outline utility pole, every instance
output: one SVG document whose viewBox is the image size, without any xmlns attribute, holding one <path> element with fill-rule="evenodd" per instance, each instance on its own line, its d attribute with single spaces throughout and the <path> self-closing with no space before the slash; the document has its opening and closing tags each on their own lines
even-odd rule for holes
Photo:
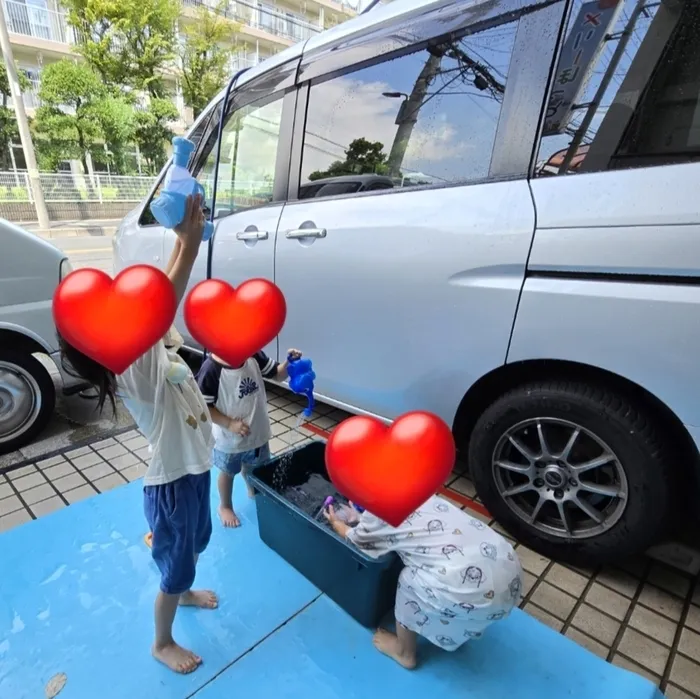
<svg viewBox="0 0 700 699">
<path fill-rule="evenodd" d="M 3 4 L 0 0 L 0 50 L 4 56 L 10 89 L 16 115 L 21 142 L 28 171 L 29 179 L 38 219 L 39 227 L 43 229 L 48 229 L 50 225 L 48 212 L 44 198 L 26 113 L 20 87 L 12 49 L 9 38 Z"/>
<path fill-rule="evenodd" d="M 390 177 L 398 177 L 402 166 L 408 144 L 430 84 L 439 71 L 443 54 L 436 49 L 431 51 L 425 64 L 419 75 L 409 96 L 401 105 L 396 120 L 398 127 L 387 162 Z"/>
</svg>

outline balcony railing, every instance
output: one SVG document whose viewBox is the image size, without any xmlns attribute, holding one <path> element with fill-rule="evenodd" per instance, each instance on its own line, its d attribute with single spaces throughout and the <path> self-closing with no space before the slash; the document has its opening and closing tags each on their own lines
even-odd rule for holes
<svg viewBox="0 0 700 699">
<path fill-rule="evenodd" d="M 309 22 L 303 17 L 290 13 L 286 13 L 272 7 L 263 5 L 256 5 L 240 0 L 231 0 L 222 10 L 216 0 L 184 0 L 184 4 L 195 7 L 203 6 L 235 21 L 246 25 L 292 41 L 304 41 L 319 32 L 322 28 Z"/>
<path fill-rule="evenodd" d="M 11 0 L 3 0 L 7 25 L 9 33 L 51 41 L 63 44 L 75 44 L 75 32 L 67 23 L 65 13 L 29 5 Z"/>
</svg>

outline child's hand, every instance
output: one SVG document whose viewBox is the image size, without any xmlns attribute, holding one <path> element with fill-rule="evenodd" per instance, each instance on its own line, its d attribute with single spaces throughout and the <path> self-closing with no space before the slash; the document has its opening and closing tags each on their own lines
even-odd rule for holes
<svg viewBox="0 0 700 699">
<path fill-rule="evenodd" d="M 197 248 L 201 242 L 204 229 L 205 220 L 202 208 L 202 199 L 201 195 L 192 196 L 191 194 L 187 198 L 185 214 L 179 225 L 174 228 L 174 230 L 184 247 Z"/>
<path fill-rule="evenodd" d="M 290 349 L 289 349 L 287 353 L 287 357 L 293 359 L 300 359 L 302 356 L 302 352 L 297 349 L 292 348 Z"/>
<path fill-rule="evenodd" d="M 243 437 L 250 435 L 250 427 L 241 419 L 230 419 L 228 427 L 229 431 L 235 434 L 237 434 Z"/>
<path fill-rule="evenodd" d="M 327 521 L 333 525 L 340 522 L 338 517 L 333 506 L 334 505 L 329 505 L 324 511 L 324 516 Z"/>
<path fill-rule="evenodd" d="M 341 505 L 341 508 L 344 514 L 345 520 L 347 524 L 352 525 L 358 524 L 360 520 L 360 516 L 356 509 L 355 510 L 351 502 L 350 505 Z"/>
</svg>

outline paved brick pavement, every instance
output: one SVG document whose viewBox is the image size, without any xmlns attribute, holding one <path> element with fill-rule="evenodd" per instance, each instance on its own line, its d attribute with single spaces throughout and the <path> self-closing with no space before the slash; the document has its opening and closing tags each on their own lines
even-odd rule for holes
<svg viewBox="0 0 700 699">
<path fill-rule="evenodd" d="M 530 614 L 608 661 L 646 676 L 659 685 L 669 699 L 700 699 L 700 582 L 645 557 L 614 567 L 602 567 L 590 570 L 577 569 L 553 562 L 516 543 L 525 573 L 524 597 L 521 606 Z M 146 440 L 137 430 L 126 430 L 113 437 L 36 462 L 0 476 L 0 532 L 142 477 L 145 471 L 148 454 Z M 270 387 L 268 391 L 273 435 L 271 447 L 274 454 L 315 437 L 311 431 L 294 429 L 305 401 L 280 388 Z M 463 467 L 459 466 L 447 481 L 443 494 L 498 530 L 499 526 L 486 517 Z M 311 423 L 319 430 L 329 430 L 348 414 L 318 403 Z"/>
</svg>

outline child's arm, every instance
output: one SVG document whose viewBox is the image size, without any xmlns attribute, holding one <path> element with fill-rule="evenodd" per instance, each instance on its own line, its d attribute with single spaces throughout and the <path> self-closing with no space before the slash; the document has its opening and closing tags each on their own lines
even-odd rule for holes
<svg viewBox="0 0 700 699">
<path fill-rule="evenodd" d="M 202 238 L 205 220 L 201 205 L 201 195 L 193 197 L 188 195 L 185 215 L 179 226 L 174 229 L 180 241 L 179 252 L 168 275 L 175 289 L 178 306 L 185 294 L 193 266 L 197 256 Z"/>
<path fill-rule="evenodd" d="M 172 252 L 164 270 L 165 276 L 169 276 L 176 261 L 179 256 L 181 249 L 182 244 L 180 238 L 176 235 L 175 239 L 175 243 Z"/>
</svg>

